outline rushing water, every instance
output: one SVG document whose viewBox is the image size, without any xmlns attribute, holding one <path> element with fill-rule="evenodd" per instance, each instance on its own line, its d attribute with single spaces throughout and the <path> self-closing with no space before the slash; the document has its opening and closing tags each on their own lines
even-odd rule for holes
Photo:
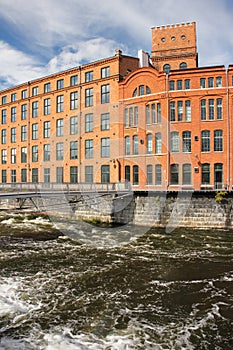
<svg viewBox="0 0 233 350">
<path fill-rule="evenodd" d="M 0 350 L 31 349 L 63 350 L 86 349 L 100 350 L 193 349 L 233 349 L 233 233 L 227 231 L 178 229 L 168 234 L 162 229 L 153 229 L 140 235 L 140 229 L 128 226 L 115 228 L 109 236 L 108 228 L 103 229 L 84 225 L 77 228 L 77 223 L 71 223 L 70 233 L 74 226 L 80 237 L 62 236 L 50 221 L 44 217 L 1 214 L 0 222 Z M 123 236 L 127 234 L 132 237 L 125 244 L 104 244 L 107 235 L 109 243 L 116 236 Z M 97 244 L 93 244 L 93 236 L 98 237 Z"/>
</svg>

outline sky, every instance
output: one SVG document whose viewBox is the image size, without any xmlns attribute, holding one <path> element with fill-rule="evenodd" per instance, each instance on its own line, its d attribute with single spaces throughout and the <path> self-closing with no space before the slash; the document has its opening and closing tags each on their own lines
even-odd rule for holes
<svg viewBox="0 0 233 350">
<path fill-rule="evenodd" d="M 151 27 L 190 22 L 196 22 L 199 59 L 199 66 L 222 65 L 228 66 L 233 63 L 233 0 L 87 0 L 0 0 L 0 90 L 67 69 L 114 55 L 116 49 L 121 49 L 124 55 L 137 56 L 138 50 L 142 49 L 151 54 Z"/>
</svg>

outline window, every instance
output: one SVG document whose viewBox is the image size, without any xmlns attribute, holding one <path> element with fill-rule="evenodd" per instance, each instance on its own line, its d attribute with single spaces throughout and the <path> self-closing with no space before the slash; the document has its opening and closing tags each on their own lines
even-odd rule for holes
<svg viewBox="0 0 233 350">
<path fill-rule="evenodd" d="M 179 152 L 179 133 L 177 132 L 171 132 L 171 137 L 170 135 L 171 139 L 170 139 L 171 141 L 171 152 Z"/>
<path fill-rule="evenodd" d="M 32 168 L 32 181 L 33 183 L 37 183 L 38 181 L 38 168 Z"/>
<path fill-rule="evenodd" d="M 59 114 L 59 112 L 63 112 L 64 110 L 64 95 L 59 95 L 58 97 L 57 95 L 57 101 L 56 110 Z"/>
<path fill-rule="evenodd" d="M 155 136 L 155 140 L 156 154 L 161 154 L 162 152 L 162 146 L 161 133 L 159 132 L 160 133 L 156 133 Z"/>
<path fill-rule="evenodd" d="M 169 103 L 170 109 L 170 121 L 175 121 L 176 119 L 175 107 L 175 103 L 176 102 L 172 101 Z"/>
<path fill-rule="evenodd" d="M 206 163 L 204 164 L 202 164 L 202 184 L 210 184 L 210 164 Z"/>
<path fill-rule="evenodd" d="M 92 132 L 93 130 L 93 114 L 91 113 L 87 114 L 85 116 L 85 132 Z"/>
<path fill-rule="evenodd" d="M 160 123 L 161 123 L 161 104 L 159 103 L 157 103 L 157 122 Z"/>
<path fill-rule="evenodd" d="M 7 164 L 7 150 L 5 149 L 4 148 L 1 152 L 1 163 L 3 164 Z"/>
<path fill-rule="evenodd" d="M 140 85 L 139 87 L 135 89 L 133 93 L 133 97 L 135 97 L 139 95 L 140 96 L 142 96 L 146 94 L 151 94 L 151 90 L 148 86 Z"/>
<path fill-rule="evenodd" d="M 110 139 L 109 137 L 107 138 L 102 138 L 101 141 L 101 157 L 110 157 Z"/>
<path fill-rule="evenodd" d="M 124 113 L 125 121 L 125 127 L 137 127 L 138 125 L 138 106 L 133 107 L 127 108 L 126 108 Z"/>
<path fill-rule="evenodd" d="M 11 171 L 11 182 L 14 183 L 16 182 L 16 171 L 17 170 L 13 169 Z"/>
<path fill-rule="evenodd" d="M 50 92 L 51 90 L 51 84 L 50 83 L 46 83 L 45 85 L 44 83 L 44 93 Z"/>
<path fill-rule="evenodd" d="M 152 165 L 147 165 L 147 185 L 152 185 L 153 183 L 153 169 Z"/>
<path fill-rule="evenodd" d="M 44 161 L 50 161 L 50 144 L 44 144 L 43 157 Z"/>
<path fill-rule="evenodd" d="M 126 136 L 125 139 L 125 155 L 130 155 L 130 136 Z"/>
<path fill-rule="evenodd" d="M 11 163 L 14 164 L 16 163 L 16 148 L 12 148 L 11 151 Z"/>
<path fill-rule="evenodd" d="M 180 69 L 186 69 L 187 67 L 187 63 L 186 62 L 182 62 L 180 65 Z"/>
<path fill-rule="evenodd" d="M 56 183 L 63 183 L 63 167 L 56 167 Z"/>
<path fill-rule="evenodd" d="M 44 183 L 50 183 L 50 168 L 44 168 Z"/>
<path fill-rule="evenodd" d="M 101 114 L 101 130 L 109 130 L 110 128 L 110 114 L 108 113 L 103 113 L 105 114 Z"/>
<path fill-rule="evenodd" d="M 27 139 L 27 127 L 28 126 L 24 125 L 22 126 L 21 127 L 21 141 L 26 141 Z"/>
<path fill-rule="evenodd" d="M 126 181 L 130 182 L 130 166 L 126 165 L 128 166 L 125 166 L 125 181 Z"/>
<path fill-rule="evenodd" d="M 190 79 L 185 79 L 185 89 L 190 89 Z"/>
<path fill-rule="evenodd" d="M 222 152 L 223 150 L 223 134 L 222 130 L 215 130 L 214 133 L 214 151 L 217 152 Z"/>
<path fill-rule="evenodd" d="M 201 147 L 201 151 L 204 152 L 210 152 L 210 131 L 208 130 L 204 130 L 203 132 L 202 130 L 201 136 L 202 142 Z"/>
<path fill-rule="evenodd" d="M 133 153 L 134 155 L 138 155 L 138 135 L 134 135 L 133 138 Z"/>
<path fill-rule="evenodd" d="M 27 90 L 23 90 L 21 93 L 22 100 L 23 99 L 27 98 Z"/>
<path fill-rule="evenodd" d="M 93 71 L 88 71 L 90 72 L 86 72 L 85 75 L 85 82 L 89 82 L 93 81 Z"/>
<path fill-rule="evenodd" d="M 206 100 L 201 100 L 201 120 L 206 120 Z"/>
<path fill-rule="evenodd" d="M 61 141 L 60 143 L 57 143 L 56 146 L 56 160 L 63 160 L 64 156 L 64 145 Z"/>
<path fill-rule="evenodd" d="M 152 124 L 156 123 L 157 122 L 156 119 L 156 113 L 155 104 L 152 104 L 151 107 L 151 112 Z"/>
<path fill-rule="evenodd" d="M 182 80 L 177 80 L 177 90 L 182 90 L 183 86 L 182 87 L 183 83 Z"/>
<path fill-rule="evenodd" d="M 105 78 L 110 76 L 110 67 L 108 66 L 109 67 L 105 67 L 101 68 L 101 78 Z"/>
<path fill-rule="evenodd" d="M 191 132 L 189 131 L 184 131 L 182 134 L 182 148 L 183 152 L 191 152 L 192 148 L 191 136 Z"/>
<path fill-rule="evenodd" d="M 218 189 L 220 188 L 221 190 L 223 183 L 223 164 L 221 163 L 218 163 L 214 164 L 214 180 L 215 188 Z"/>
<path fill-rule="evenodd" d="M 146 124 L 150 124 L 151 123 L 150 112 L 150 105 L 146 105 Z"/>
<path fill-rule="evenodd" d="M 70 144 L 70 157 L 71 161 L 73 159 L 77 159 L 78 157 L 78 142 L 76 141 L 71 141 Z"/>
<path fill-rule="evenodd" d="M 110 183 L 110 166 L 108 165 L 102 165 L 101 168 L 101 182 L 104 183 Z"/>
<path fill-rule="evenodd" d="M 16 142 L 16 127 L 12 127 L 14 128 L 11 128 L 11 142 L 14 143 Z"/>
<path fill-rule="evenodd" d="M 38 162 L 38 147 L 39 146 L 36 145 L 32 146 L 32 162 Z"/>
<path fill-rule="evenodd" d="M 78 167 L 76 166 L 71 166 L 70 169 L 70 183 L 78 183 Z"/>
<path fill-rule="evenodd" d="M 216 77 L 216 87 L 222 87 L 222 77 Z"/>
<path fill-rule="evenodd" d="M 178 185 L 179 183 L 179 165 L 177 164 L 172 164 L 171 167 L 171 185 Z"/>
<path fill-rule="evenodd" d="M 93 158 L 93 140 L 91 139 L 87 139 L 89 140 L 85 140 L 85 157 L 86 159 L 91 158 Z"/>
<path fill-rule="evenodd" d="M 62 119 L 58 119 L 56 122 L 56 136 L 58 136 L 59 137 L 64 135 L 64 120 Z"/>
<path fill-rule="evenodd" d="M 191 168 L 191 164 L 183 164 L 182 167 L 182 175 L 183 185 L 190 185 L 192 183 Z"/>
<path fill-rule="evenodd" d="M 177 111 L 178 121 L 182 121 L 183 119 L 183 101 L 178 101 L 177 106 Z"/>
<path fill-rule="evenodd" d="M 7 110 L 5 109 L 3 109 L 1 114 L 3 115 L 1 115 L 2 119 L 1 117 L 2 121 L 1 119 L 2 124 L 6 124 L 7 122 Z"/>
<path fill-rule="evenodd" d="M 78 108 L 78 93 L 76 90 L 75 92 L 71 92 L 70 95 L 70 109 L 73 110 Z"/>
<path fill-rule="evenodd" d="M 85 90 L 85 107 L 88 107 L 93 106 L 93 88 L 89 88 Z"/>
<path fill-rule="evenodd" d="M 11 122 L 16 122 L 16 107 L 12 107 L 11 110 Z"/>
<path fill-rule="evenodd" d="M 163 67 L 163 71 L 167 74 L 169 74 L 169 73 L 171 69 L 170 65 L 169 64 L 165 64 Z"/>
<path fill-rule="evenodd" d="M 209 120 L 214 120 L 214 99 L 210 99 L 208 100 L 209 108 Z"/>
<path fill-rule="evenodd" d="M 27 116 L 27 106 L 28 105 L 25 104 L 21 105 L 21 118 L 22 120 L 26 120 Z"/>
<path fill-rule="evenodd" d="M 152 138 L 152 134 L 147 134 L 146 136 L 146 140 L 147 154 L 152 154 L 153 152 L 153 145 Z"/>
<path fill-rule="evenodd" d="M 162 166 L 160 164 L 156 164 L 155 167 L 155 184 L 157 185 L 161 185 L 162 183 Z"/>
<path fill-rule="evenodd" d="M 206 79 L 204 78 L 200 78 L 200 88 L 205 88 L 206 86 Z"/>
<path fill-rule="evenodd" d="M 7 134 L 6 133 L 6 129 L 2 129 L 1 134 L 1 142 L 2 144 L 6 144 L 6 138 Z"/>
<path fill-rule="evenodd" d="M 6 170 L 2 170 L 2 183 L 6 183 L 7 181 L 7 174 Z"/>
<path fill-rule="evenodd" d="M 33 125 L 32 123 L 32 140 L 37 140 L 38 138 L 38 123 L 34 123 Z"/>
<path fill-rule="evenodd" d="M 21 182 L 27 182 L 27 169 L 21 169 Z"/>
<path fill-rule="evenodd" d="M 214 86 L 214 78 L 213 77 L 209 77 L 208 80 L 208 88 L 213 88 Z"/>
<path fill-rule="evenodd" d="M 217 119 L 220 120 L 222 119 L 222 98 L 217 98 Z"/>
<path fill-rule="evenodd" d="M 60 79 L 58 80 L 57 81 L 57 90 L 59 90 L 63 88 L 64 86 L 64 79 Z"/>
<path fill-rule="evenodd" d="M 78 120 L 77 116 L 74 116 L 70 117 L 70 134 L 73 135 L 77 134 L 78 132 Z"/>
<path fill-rule="evenodd" d="M 73 75 L 75 76 L 71 76 L 70 79 L 70 86 L 74 86 L 78 84 L 78 75 Z"/>
<path fill-rule="evenodd" d="M 17 97 L 16 93 L 12 93 L 11 96 L 11 102 L 15 102 L 16 100 L 16 95 Z"/>
<path fill-rule="evenodd" d="M 48 115 L 50 114 L 50 110 L 51 100 L 50 98 L 46 98 L 45 100 L 44 98 L 44 115 Z"/>
<path fill-rule="evenodd" d="M 6 104 L 7 102 L 7 96 L 2 96 L 2 105 Z"/>
<path fill-rule="evenodd" d="M 85 182 L 88 183 L 93 183 L 93 166 L 85 166 Z"/>
<path fill-rule="evenodd" d="M 191 102 L 190 100 L 186 100 L 185 103 L 185 119 L 187 122 L 191 121 Z"/>
<path fill-rule="evenodd" d="M 108 84 L 104 85 L 102 85 L 101 88 L 101 102 L 102 104 L 109 103 L 110 101 L 110 85 Z"/>
<path fill-rule="evenodd" d="M 22 147 L 21 150 L 21 163 L 26 163 L 27 161 L 27 147 Z"/>
<path fill-rule="evenodd" d="M 138 185 L 139 183 L 139 167 L 136 165 L 134 165 L 133 168 L 133 185 Z"/>
<path fill-rule="evenodd" d="M 171 91 L 175 90 L 175 84 L 174 80 L 170 80 L 172 81 L 169 81 L 169 90 Z"/>
<path fill-rule="evenodd" d="M 32 96 L 37 96 L 38 94 L 38 86 L 34 87 L 32 89 Z"/>
<path fill-rule="evenodd" d="M 50 136 L 50 121 L 45 121 L 44 123 L 44 127 L 43 134 L 44 138 L 49 138 Z"/>
</svg>

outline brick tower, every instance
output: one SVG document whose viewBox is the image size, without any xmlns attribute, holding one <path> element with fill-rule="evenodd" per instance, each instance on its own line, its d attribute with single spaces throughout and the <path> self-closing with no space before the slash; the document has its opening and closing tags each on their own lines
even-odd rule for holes
<svg viewBox="0 0 233 350">
<path fill-rule="evenodd" d="M 196 42 L 196 22 L 186 23 L 172 25 L 168 26 L 154 27 L 152 29 L 152 54 L 151 59 L 152 63 L 159 71 L 168 70 L 172 70 L 190 68 L 194 68 L 198 66 L 198 56 Z"/>
</svg>

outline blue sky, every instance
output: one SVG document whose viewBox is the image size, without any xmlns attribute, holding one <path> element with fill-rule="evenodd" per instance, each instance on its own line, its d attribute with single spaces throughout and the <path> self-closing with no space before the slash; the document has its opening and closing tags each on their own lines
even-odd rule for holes
<svg viewBox="0 0 233 350">
<path fill-rule="evenodd" d="M 110 0 L 7 0 L 0 0 L 0 90 L 27 81 L 46 75 L 106 57 L 114 55 L 116 49 L 121 49 L 124 54 L 136 56 L 139 48 L 151 53 L 151 27 L 156 26 L 186 22 L 197 22 L 197 27 L 199 66 L 220 65 L 226 65 L 233 64 L 233 0 Z"/>
</svg>

